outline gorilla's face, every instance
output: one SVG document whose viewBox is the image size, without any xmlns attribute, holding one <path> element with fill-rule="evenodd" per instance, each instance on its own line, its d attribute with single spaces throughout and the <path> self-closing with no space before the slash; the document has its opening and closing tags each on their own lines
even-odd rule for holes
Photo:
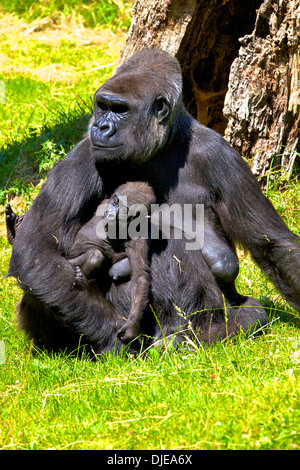
<svg viewBox="0 0 300 470">
<path fill-rule="evenodd" d="M 177 61 L 161 52 L 154 55 L 155 59 L 151 67 L 148 62 L 147 53 L 140 53 L 118 69 L 115 75 L 96 91 L 94 99 L 94 117 L 91 127 L 91 140 L 96 160 L 120 160 L 145 161 L 165 145 L 173 122 L 176 106 L 181 99 L 181 74 L 177 69 Z M 168 78 L 166 74 L 166 58 L 171 62 Z M 175 77 L 172 78 L 173 68 Z"/>
<path fill-rule="evenodd" d="M 155 96 L 141 96 L 145 93 L 132 93 L 137 87 L 135 82 L 138 77 L 129 77 L 133 79 L 128 82 L 128 76 L 126 80 L 128 92 L 124 91 L 124 82 L 122 88 L 117 91 L 115 86 L 110 88 L 108 82 L 96 92 L 94 102 L 94 121 L 91 128 L 91 140 L 98 159 L 104 160 L 119 159 L 123 160 L 128 158 L 135 160 L 143 161 L 148 158 L 160 148 L 164 145 L 168 132 L 168 118 L 171 113 L 171 107 L 166 97 L 159 95 Z M 113 85 L 115 80 L 111 79 Z"/>
</svg>

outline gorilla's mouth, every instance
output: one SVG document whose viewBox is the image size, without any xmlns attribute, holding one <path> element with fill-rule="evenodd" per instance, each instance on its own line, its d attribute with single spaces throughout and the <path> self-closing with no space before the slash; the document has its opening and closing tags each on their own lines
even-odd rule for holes
<svg viewBox="0 0 300 470">
<path fill-rule="evenodd" d="M 122 147 L 122 145 L 113 146 L 109 146 L 99 145 L 94 143 L 92 147 L 93 150 L 97 151 L 102 150 L 106 150 L 104 151 L 109 150 L 107 151 L 112 150 L 116 150 Z"/>
</svg>

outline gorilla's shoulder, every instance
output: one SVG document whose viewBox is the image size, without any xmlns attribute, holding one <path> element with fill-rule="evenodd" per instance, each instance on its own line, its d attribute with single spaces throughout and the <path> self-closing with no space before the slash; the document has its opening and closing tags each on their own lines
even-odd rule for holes
<svg viewBox="0 0 300 470">
<path fill-rule="evenodd" d="M 91 142 L 89 136 L 87 136 L 76 144 L 68 153 L 66 157 L 65 157 L 63 161 L 70 162 L 68 161 L 73 161 L 85 157 L 89 156 L 91 153 Z"/>
<path fill-rule="evenodd" d="M 190 150 L 190 154 L 192 158 L 208 163 L 221 162 L 226 165 L 227 163 L 240 161 L 241 157 L 219 133 L 212 129 L 207 127 L 195 120 L 193 124 L 193 138 Z"/>
</svg>

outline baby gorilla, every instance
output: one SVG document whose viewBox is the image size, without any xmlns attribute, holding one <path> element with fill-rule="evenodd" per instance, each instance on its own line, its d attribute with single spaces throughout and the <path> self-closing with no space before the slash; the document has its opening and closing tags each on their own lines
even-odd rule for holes
<svg viewBox="0 0 300 470">
<path fill-rule="evenodd" d="M 115 280 L 125 276 L 131 274 L 131 308 L 127 320 L 117 334 L 119 339 L 126 344 L 141 335 L 141 321 L 143 312 L 147 305 L 150 285 L 150 268 L 148 258 L 148 219 L 151 207 L 156 201 L 153 190 L 148 184 L 141 182 L 130 182 L 119 187 L 109 200 L 105 200 L 100 204 L 94 217 L 80 229 L 70 250 L 67 257 L 69 262 L 74 268 L 77 285 L 84 287 L 102 266 L 105 260 L 111 265 L 109 272 L 110 276 Z M 145 237 L 133 237 L 130 233 L 130 223 L 135 219 L 146 228 Z"/>
</svg>

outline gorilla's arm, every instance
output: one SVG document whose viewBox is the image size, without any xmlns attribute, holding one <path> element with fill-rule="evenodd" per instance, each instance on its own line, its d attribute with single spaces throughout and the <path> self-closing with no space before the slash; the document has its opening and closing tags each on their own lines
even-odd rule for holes
<svg viewBox="0 0 300 470">
<path fill-rule="evenodd" d="M 240 156 L 220 135 L 198 124 L 196 135 L 201 136 L 201 155 L 197 155 L 196 146 L 194 150 L 197 161 L 197 169 L 203 176 L 203 182 L 208 186 L 216 212 L 224 229 L 233 241 L 248 249 L 256 262 L 296 310 L 300 311 L 300 248 L 299 239 L 294 233 L 290 231 L 276 211 L 270 201 L 265 197 L 247 164 Z"/>
<path fill-rule="evenodd" d="M 112 305 L 104 299 L 105 305 L 98 300 L 104 298 L 97 291 L 93 292 L 74 288 L 74 270 L 65 257 L 73 243 L 76 234 L 82 225 L 90 219 L 103 196 L 103 185 L 90 153 L 90 141 L 86 138 L 76 146 L 63 161 L 56 165 L 49 174 L 46 182 L 18 229 L 14 240 L 11 260 L 8 274 L 17 278 L 20 285 L 24 292 L 22 308 L 26 309 L 26 295 L 34 296 L 48 308 L 52 308 L 61 323 L 85 338 L 93 345 L 95 350 L 104 348 L 108 342 L 114 340 L 116 336 L 111 333 L 117 330 L 116 322 L 117 316 Z"/>
</svg>

